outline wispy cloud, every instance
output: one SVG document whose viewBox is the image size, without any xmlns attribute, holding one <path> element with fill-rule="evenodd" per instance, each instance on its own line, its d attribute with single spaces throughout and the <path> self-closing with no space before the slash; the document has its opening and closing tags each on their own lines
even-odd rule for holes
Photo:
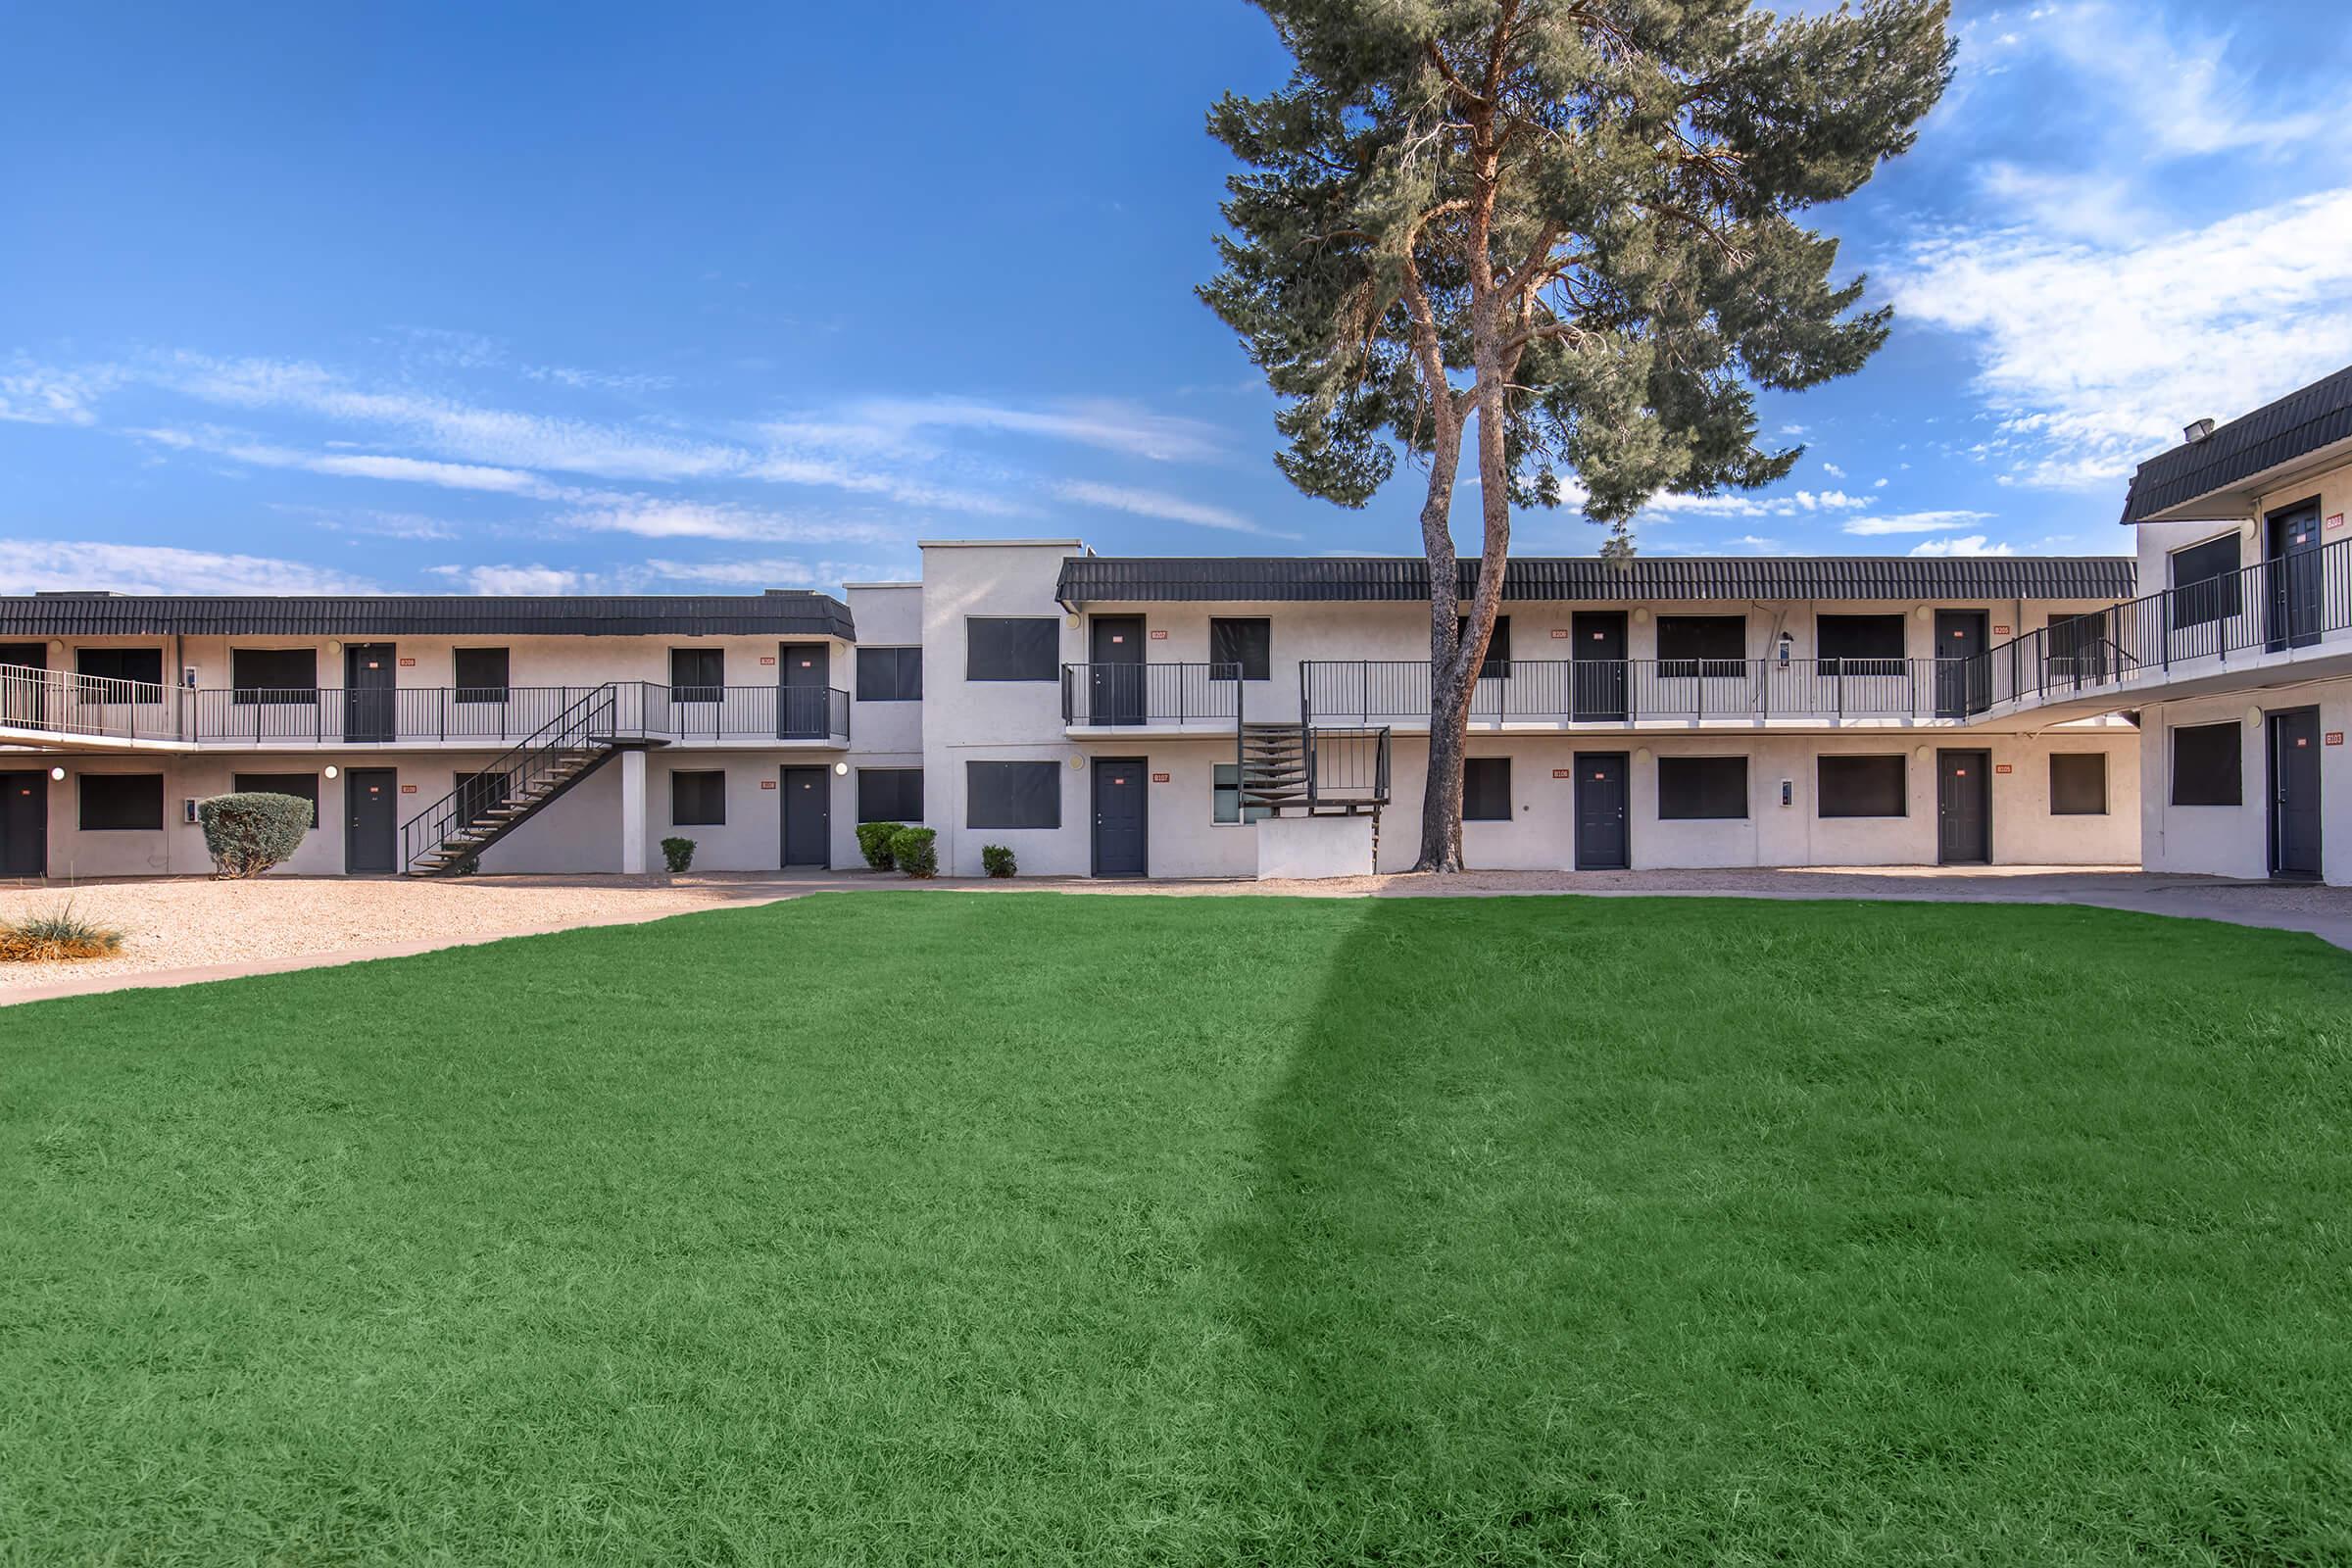
<svg viewBox="0 0 2352 1568">
<path fill-rule="evenodd" d="M 87 370 L 61 370 L 19 360 L 0 371 L 0 421 L 30 423 L 87 425 L 96 421 L 95 403 L 116 381 L 113 372 L 103 368 Z"/>
<path fill-rule="evenodd" d="M 1299 534 L 1266 529 L 1250 519 L 1229 510 L 1157 491 L 1084 481 L 1065 481 L 1054 486 L 1055 494 L 1068 501 L 1184 524 L 1288 540 L 1299 539 Z"/>
<path fill-rule="evenodd" d="M 1980 533 L 1961 537 L 1923 540 L 1912 548 L 1909 554 L 1915 557 L 2008 557 L 2018 553 L 2008 543 L 1990 543 L 1985 535 Z"/>
<path fill-rule="evenodd" d="M 2066 241 L 2016 229 L 1947 233 L 1918 242 L 1888 282 L 1898 316 L 1967 336 L 1979 357 L 1976 390 L 1995 417 L 1995 429 L 1976 454 L 2013 483 L 2061 487 L 2107 486 L 2128 472 L 2135 461 L 2179 439 L 2179 428 L 2196 416 L 2239 414 L 2352 360 L 2352 187 L 2280 204 L 2145 243 Z"/>
<path fill-rule="evenodd" d="M 1156 461 L 1201 461 L 1219 456 L 1224 446 L 1222 430 L 1208 422 L 1185 416 L 1160 414 L 1121 400 L 1077 400 L 1030 406 L 969 398 L 941 397 L 920 399 L 876 398 L 858 401 L 839 411 L 771 424 L 768 431 L 784 442 L 874 449 L 905 446 L 925 431 L 961 430 L 1013 434 L 1090 447 Z"/>
<path fill-rule="evenodd" d="M 1856 536 L 1882 536 L 1951 531 L 1988 520 L 1990 514 L 1968 510 L 1940 510 L 1889 514 L 1849 520 L 1842 524 L 1842 532 Z"/>
<path fill-rule="evenodd" d="M 475 564 L 426 566 L 426 572 L 446 579 L 469 593 L 480 595 L 544 596 L 566 595 L 599 591 L 591 575 L 573 570 L 538 565 Z"/>
<path fill-rule="evenodd" d="M 702 539 L 738 542 L 896 544 L 905 541 L 905 530 L 878 523 L 853 519 L 792 517 L 721 504 L 636 498 L 606 507 L 572 512 L 552 519 L 552 526 L 594 532 L 622 533 L 650 539 Z"/>
<path fill-rule="evenodd" d="M 366 579 L 297 562 L 259 556 L 89 541 L 0 540 L 0 592 L 19 594 L 54 590 L 100 589 L 130 593 L 249 594 L 365 594 L 378 591 Z"/>
</svg>

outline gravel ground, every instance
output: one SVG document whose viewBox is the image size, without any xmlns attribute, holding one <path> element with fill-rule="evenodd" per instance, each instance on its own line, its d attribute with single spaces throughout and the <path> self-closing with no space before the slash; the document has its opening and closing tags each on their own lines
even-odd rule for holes
<svg viewBox="0 0 2352 1568">
<path fill-rule="evenodd" d="M 2125 867 L 2054 868 L 1875 867 L 1612 872 L 1476 872 L 1448 879 L 1389 875 L 1307 882 L 1119 882 L 1027 878 L 1004 882 L 942 880 L 926 884 L 863 873 L 812 875 L 740 874 L 679 877 L 507 876 L 445 881 L 270 877 L 247 882 L 185 878 L 88 883 L 69 888 L 0 885 L 0 919 L 71 903 L 75 911 L 126 933 L 120 956 L 71 963 L 0 964 L 0 1001 L 108 987 L 164 971 L 203 971 L 183 978 L 381 956 L 573 927 L 648 920 L 700 909 L 763 903 L 812 892 L 881 887 L 948 892 L 1059 891 L 1105 895 L 1395 897 L 1560 893 L 1723 895 L 1773 898 L 1868 898 L 1977 902 L 2077 902 L 2313 931 L 2352 947 L 2352 889 L 2232 883 L 2207 878 L 2152 876 Z"/>
</svg>

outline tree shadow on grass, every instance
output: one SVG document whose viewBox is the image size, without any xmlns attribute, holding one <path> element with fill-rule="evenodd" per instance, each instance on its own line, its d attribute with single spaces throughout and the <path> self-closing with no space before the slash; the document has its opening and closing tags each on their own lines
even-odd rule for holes
<svg viewBox="0 0 2352 1568">
<path fill-rule="evenodd" d="M 2299 948 L 2222 956 L 2288 982 L 2276 1016 L 2197 997 L 2216 940 L 2207 930 L 2075 909 L 1962 910 L 1674 901 L 1666 917 L 1614 901 L 1429 901 L 1372 904 L 1334 963 L 1286 1083 L 1264 1108 L 1254 1208 L 1221 1236 L 1246 1373 L 1232 1419 L 1231 1560 L 1268 1562 L 2314 1561 L 2352 1546 L 2344 1423 L 2352 1365 L 2313 1311 L 2345 1303 L 2343 1240 L 2282 1256 L 2283 1236 L 2313 1237 L 2347 1191 L 2344 1159 L 2303 1140 L 2345 1125 L 2345 1095 L 2311 1099 L 2312 1055 L 2340 1057 L 2290 1005 L 2297 985 L 2342 994 Z"/>
</svg>

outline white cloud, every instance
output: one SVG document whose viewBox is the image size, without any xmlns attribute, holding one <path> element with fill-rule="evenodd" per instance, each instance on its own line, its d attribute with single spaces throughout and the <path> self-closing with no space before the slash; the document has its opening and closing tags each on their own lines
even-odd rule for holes
<svg viewBox="0 0 2352 1568">
<path fill-rule="evenodd" d="M 365 594 L 378 591 L 370 582 L 344 573 L 281 559 L 164 547 L 71 541 L 0 540 L 0 592 L 18 594 L 54 590 L 110 590 L 128 593 L 227 594 Z"/>
<path fill-rule="evenodd" d="M 436 565 L 425 568 L 429 573 L 447 578 L 475 595 L 554 596 L 595 591 L 589 574 L 540 565 L 482 564 L 469 566 Z"/>
<path fill-rule="evenodd" d="M 1938 510 L 1890 514 L 1849 520 L 1842 525 L 1842 532 L 1856 536 L 1879 536 L 1950 531 L 1987 520 L 1991 514 L 1981 512 L 1966 510 Z"/>
<path fill-rule="evenodd" d="M 72 371 L 54 369 L 18 360 L 11 368 L 0 370 L 0 421 L 30 423 L 87 425 L 95 422 L 94 403 L 114 385 L 115 377 L 107 368 Z"/>
<path fill-rule="evenodd" d="M 772 431 L 786 441 L 816 440 L 843 446 L 890 447 L 903 445 L 916 432 L 932 429 L 964 429 L 1025 435 L 1087 446 L 1158 461 L 1196 461 L 1216 457 L 1223 449 L 1222 433 L 1211 423 L 1184 416 L 1157 414 L 1121 400 L 1083 400 L 1025 407 L 969 398 L 943 397 L 922 399 L 881 398 L 855 403 L 837 416 L 771 426 Z"/>
<path fill-rule="evenodd" d="M 1873 482 L 1873 489 L 1882 489 L 1887 486 L 1889 480 L 1885 477 L 1880 477 Z"/>
<path fill-rule="evenodd" d="M 2035 13 L 2036 34 L 2018 40 L 2029 49 L 2042 44 L 2081 80 L 2096 84 L 2108 121 L 2153 157 L 2185 157 L 2246 149 L 2278 150 L 2325 132 L 2329 119 L 2317 109 L 2291 113 L 2263 79 L 2230 70 L 2226 58 L 2228 33 L 2188 36 L 2176 33 L 2158 9 L 2086 0 L 2079 4 L 2044 7 Z"/>
<path fill-rule="evenodd" d="M 2274 206 L 2146 243 L 2063 241 L 2019 229 L 1950 233 L 1918 242 L 1887 282 L 1899 317 L 1963 334 L 1975 342 L 1980 368 L 1975 387 L 1997 422 L 1981 455 L 2013 482 L 2069 488 L 2112 485 L 2139 460 L 2173 443 L 2190 418 L 2237 415 L 2352 361 L 2352 186 Z"/>
<path fill-rule="evenodd" d="M 662 539 L 693 538 L 744 542 L 828 543 L 832 542 L 900 543 L 901 531 L 875 523 L 851 520 L 791 518 L 725 505 L 642 498 L 623 498 L 619 504 L 568 514 L 555 520 L 557 525 L 588 531 L 623 533 L 645 538 Z"/>
<path fill-rule="evenodd" d="M 1834 478 L 1843 479 L 1846 475 L 1846 471 L 1836 464 L 1824 462 L 1821 466 L 1825 473 Z"/>
<path fill-rule="evenodd" d="M 2006 543 L 1990 544 L 1983 533 L 1961 537 L 1923 540 L 1908 553 L 1915 557 L 2008 557 L 2016 554 L 2015 548 Z"/>
<path fill-rule="evenodd" d="M 906 506 L 1001 516 L 1020 515 L 1031 510 L 1019 502 L 999 496 L 940 485 L 901 472 L 867 466 L 857 466 L 829 457 L 772 453 L 746 469 L 744 477 L 782 484 L 838 489 L 853 493 L 877 495 Z"/>
<path fill-rule="evenodd" d="M 1285 539 L 1297 539 L 1301 536 L 1267 529 L 1229 510 L 1155 491 L 1082 481 L 1066 481 L 1054 486 L 1054 492 L 1065 500 L 1150 517 L 1216 529 Z"/>
</svg>

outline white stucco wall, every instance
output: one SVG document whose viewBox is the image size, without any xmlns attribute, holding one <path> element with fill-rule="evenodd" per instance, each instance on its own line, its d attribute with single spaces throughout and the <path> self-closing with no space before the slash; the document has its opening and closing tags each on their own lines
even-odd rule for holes
<svg viewBox="0 0 2352 1568">
<path fill-rule="evenodd" d="M 2352 885 L 2352 747 L 2342 742 L 2352 725 L 2352 679 L 2335 679 L 2283 688 L 2262 688 L 2152 705 L 2142 710 L 2141 798 L 2143 802 L 2143 854 L 2147 869 L 2250 878 L 2270 875 L 2268 713 L 2315 706 L 2320 711 L 2324 879 L 2333 885 Z M 2236 807 L 2171 805 L 2174 728 L 2235 721 L 2240 727 L 2241 804 Z"/>
</svg>

